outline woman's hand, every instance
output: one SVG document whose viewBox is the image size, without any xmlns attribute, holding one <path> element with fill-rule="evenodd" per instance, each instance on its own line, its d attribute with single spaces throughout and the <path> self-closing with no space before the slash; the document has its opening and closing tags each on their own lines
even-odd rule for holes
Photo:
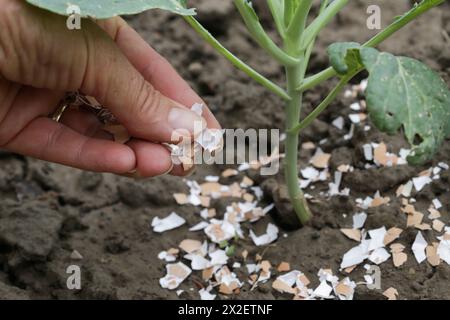
<svg viewBox="0 0 450 320">
<path fill-rule="evenodd" d="M 96 23 L 83 19 L 81 30 L 67 30 L 66 18 L 33 7 L 20 0 L 0 0 L 0 148 L 25 155 L 86 170 L 122 174 L 136 171 L 138 176 L 149 177 L 169 173 L 180 175 L 184 172 L 180 167 L 173 167 L 169 151 L 159 143 L 170 142 L 173 131 L 177 129 L 193 130 L 194 122 L 203 120 L 187 108 L 193 104 L 202 101 L 164 58 L 157 53 L 121 18 L 114 18 Z M 95 98 L 109 109 L 134 138 L 125 145 L 113 142 L 111 136 L 101 129 L 102 125 L 92 112 L 69 110 L 63 114 L 59 123 L 48 118 L 56 111 L 59 102 L 67 91 L 78 91 Z M 209 110 L 205 110 L 204 117 L 209 128 L 220 128 L 219 124 Z"/>
</svg>

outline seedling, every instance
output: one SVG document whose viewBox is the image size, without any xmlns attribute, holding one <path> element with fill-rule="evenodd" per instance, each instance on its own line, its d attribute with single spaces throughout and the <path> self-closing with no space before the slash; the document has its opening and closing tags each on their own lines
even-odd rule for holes
<svg viewBox="0 0 450 320">
<path fill-rule="evenodd" d="M 311 214 L 299 184 L 297 163 L 298 157 L 299 135 L 307 127 L 332 103 L 350 80 L 363 70 L 369 71 L 368 85 L 365 93 L 369 114 L 374 124 L 382 131 L 393 134 L 402 129 L 412 148 L 407 161 L 412 164 L 419 164 L 431 159 L 445 138 L 450 136 L 450 92 L 445 82 L 435 72 L 419 61 L 378 51 L 375 47 L 421 15 L 441 4 L 446 0 L 423 0 L 367 42 L 363 44 L 353 42 L 335 43 L 328 48 L 331 66 L 317 74 L 306 76 L 315 42 L 320 33 L 341 10 L 348 4 L 349 0 L 267 0 L 267 4 L 272 14 L 275 25 L 284 46 L 279 47 L 265 32 L 251 3 L 247 0 L 233 0 L 253 39 L 274 59 L 284 66 L 286 74 L 286 84 L 284 89 L 263 76 L 234 55 L 223 46 L 193 17 L 194 11 L 186 8 L 186 0 L 143 0 L 137 4 L 133 1 L 89 1 L 71 1 L 80 5 L 82 16 L 103 18 L 124 13 L 136 13 L 152 8 L 164 9 L 183 15 L 185 19 L 203 38 L 236 67 L 285 101 L 286 118 L 285 179 L 291 201 L 301 223 L 305 223 L 311 218 Z M 304 92 L 336 76 L 340 80 L 324 100 L 304 119 L 300 119 Z M 27 0 L 30 2 L 58 13 L 65 14 L 65 0 Z M 319 15 L 312 17 L 312 22 L 308 24 L 311 9 L 315 2 L 320 3 Z"/>
<path fill-rule="evenodd" d="M 286 137 L 285 179 L 291 201 L 301 223 L 307 222 L 312 216 L 299 185 L 297 164 L 298 156 L 299 134 L 317 118 L 336 98 L 350 80 L 363 70 L 367 70 L 370 74 L 366 91 L 367 105 L 372 121 L 381 130 L 394 135 L 402 126 L 406 137 L 413 147 L 408 159 L 411 164 L 418 164 L 430 159 L 437 150 L 444 139 L 450 135 L 450 92 L 446 84 L 436 73 L 420 62 L 411 58 L 399 57 L 373 49 L 379 44 L 422 14 L 444 2 L 444 0 L 423 0 L 377 35 L 364 44 L 349 42 L 332 44 L 328 49 L 331 67 L 314 75 L 306 77 L 310 58 L 317 36 L 347 4 L 348 0 L 321 1 L 319 13 L 308 26 L 307 22 L 314 0 L 266 0 L 272 15 L 278 32 L 283 42 L 283 48 L 278 47 L 262 28 L 257 15 L 250 2 L 246 0 L 234 0 L 234 4 L 240 13 L 253 39 L 276 60 L 285 67 L 286 77 L 286 90 L 280 87 L 264 77 L 233 55 L 225 48 L 191 16 L 185 16 L 186 20 L 202 37 L 236 66 L 262 85 L 285 100 L 286 104 Z M 313 88 L 332 77 L 339 77 L 339 82 L 324 100 L 305 119 L 300 119 L 304 92 Z"/>
</svg>

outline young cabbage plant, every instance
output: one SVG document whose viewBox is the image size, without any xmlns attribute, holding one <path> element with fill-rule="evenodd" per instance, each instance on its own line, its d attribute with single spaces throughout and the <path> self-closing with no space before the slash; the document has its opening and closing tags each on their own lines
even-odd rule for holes
<svg viewBox="0 0 450 320">
<path fill-rule="evenodd" d="M 390 25 L 364 44 L 352 42 L 335 43 L 329 46 L 330 67 L 314 75 L 306 76 L 315 41 L 319 34 L 347 4 L 350 0 L 266 0 L 283 45 L 279 47 L 267 34 L 261 24 L 257 14 L 248 0 L 233 0 L 235 5 L 255 42 L 284 67 L 286 75 L 286 84 L 283 88 L 263 76 L 234 55 L 223 46 L 194 18 L 195 10 L 187 8 L 187 0 L 95 0 L 74 0 L 70 3 L 79 7 L 81 16 L 101 19 L 123 14 L 132 14 L 155 8 L 166 10 L 182 15 L 195 31 L 236 67 L 285 101 L 286 122 L 285 171 L 285 179 L 292 204 L 301 224 L 306 223 L 312 216 L 299 185 L 297 162 L 298 158 L 299 134 L 308 126 L 333 102 L 349 81 L 364 69 L 369 73 L 368 85 L 365 93 L 369 114 L 376 127 L 392 135 L 402 128 L 412 148 L 407 161 L 412 164 L 419 164 L 431 159 L 445 138 L 450 136 L 450 92 L 446 84 L 437 73 L 419 61 L 378 51 L 375 47 L 414 20 L 431 9 L 445 2 L 445 0 L 423 0 L 412 7 L 410 11 L 396 18 Z M 334 77 L 338 78 L 338 83 L 318 106 L 303 119 L 300 118 L 304 92 Z M 69 14 L 67 0 L 26 0 L 32 4 L 63 15 Z M 320 7 L 318 15 L 310 19 L 311 9 L 316 2 Z"/>
<path fill-rule="evenodd" d="M 352 42 L 336 43 L 329 46 L 328 51 L 331 66 L 319 73 L 306 77 L 311 54 L 314 48 L 315 41 L 319 34 L 340 11 L 348 4 L 349 0 L 321 0 L 319 13 L 308 26 L 308 19 L 315 0 L 267 0 L 267 4 L 272 14 L 276 28 L 283 42 L 283 48 L 278 47 L 264 30 L 251 3 L 246 0 L 233 0 L 249 31 L 254 40 L 285 68 L 286 78 L 286 85 L 284 89 L 265 78 L 225 49 L 193 16 L 184 16 L 188 23 L 209 43 L 236 66 L 262 85 L 285 100 L 286 123 L 285 170 L 285 178 L 291 202 L 302 225 L 311 218 L 311 213 L 299 184 L 297 162 L 298 158 L 299 134 L 308 126 L 333 102 L 349 81 L 364 69 L 369 72 L 368 86 L 365 92 L 369 114 L 376 127 L 392 135 L 402 128 L 412 148 L 407 161 L 412 164 L 420 164 L 430 159 L 446 137 L 450 136 L 450 92 L 446 84 L 438 74 L 419 61 L 405 57 L 398 57 L 388 53 L 378 51 L 374 48 L 383 41 L 427 11 L 443 3 L 446 0 L 424 0 L 414 5 L 412 9 L 396 19 L 393 23 L 364 44 Z M 340 80 L 324 100 L 304 119 L 300 118 L 304 92 L 336 76 Z"/>
</svg>

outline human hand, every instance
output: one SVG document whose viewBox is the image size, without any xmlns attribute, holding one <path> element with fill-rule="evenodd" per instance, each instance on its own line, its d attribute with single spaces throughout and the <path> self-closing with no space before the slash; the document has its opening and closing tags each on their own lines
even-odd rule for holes
<svg viewBox="0 0 450 320">
<path fill-rule="evenodd" d="M 160 142 L 171 142 L 171 136 L 174 130 L 183 129 L 193 133 L 195 121 L 206 121 L 208 128 L 221 128 L 210 111 L 205 108 L 204 120 L 186 107 L 202 101 L 166 60 L 155 51 L 121 18 L 114 18 L 97 22 L 83 21 L 82 30 L 67 30 L 66 18 L 33 7 L 19 0 L 0 0 L 0 148 L 13 152 L 90 171 L 124 174 L 134 172 L 141 177 L 150 177 L 165 174 L 184 175 L 181 166 L 173 166 L 169 152 Z M 113 142 L 111 135 L 102 130 L 102 123 L 92 113 L 81 110 L 67 110 L 58 123 L 49 118 L 56 110 L 66 91 L 79 91 L 84 94 L 95 97 L 101 104 L 106 106 L 133 137 L 126 145 Z"/>
</svg>

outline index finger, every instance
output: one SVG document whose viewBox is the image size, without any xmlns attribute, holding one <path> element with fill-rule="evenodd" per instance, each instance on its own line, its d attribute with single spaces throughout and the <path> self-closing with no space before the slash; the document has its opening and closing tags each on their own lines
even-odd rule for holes
<svg viewBox="0 0 450 320">
<path fill-rule="evenodd" d="M 183 105 L 190 106 L 196 103 L 202 103 L 206 106 L 204 102 L 192 89 L 189 85 L 176 71 L 167 60 L 158 53 L 132 28 L 120 17 L 110 19 L 97 22 L 114 40 L 122 52 L 147 81 L 151 83 L 154 87 L 164 95 Z M 207 106 L 204 110 L 203 116 L 206 120 L 209 128 L 220 129 L 220 125 Z"/>
</svg>

